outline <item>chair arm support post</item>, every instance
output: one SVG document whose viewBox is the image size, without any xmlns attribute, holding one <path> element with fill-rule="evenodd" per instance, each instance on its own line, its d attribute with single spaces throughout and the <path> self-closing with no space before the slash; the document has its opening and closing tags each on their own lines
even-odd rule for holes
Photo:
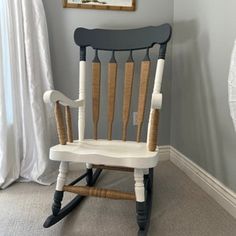
<svg viewBox="0 0 236 236">
<path fill-rule="evenodd" d="M 72 123 L 71 114 L 69 106 L 66 106 L 65 109 L 66 126 L 67 134 L 67 141 L 71 143 L 73 142 L 73 138 Z"/>
<path fill-rule="evenodd" d="M 147 146 L 149 151 L 154 151 L 156 150 L 157 142 L 158 129 L 159 119 L 159 110 L 161 109 L 162 103 L 162 94 L 160 93 L 161 89 L 162 80 L 164 68 L 165 60 L 161 54 L 161 57 L 158 59 L 157 64 L 155 79 L 153 91 L 151 104 L 151 108 L 149 116 L 148 130 L 147 137 Z"/>
<path fill-rule="evenodd" d="M 79 68 L 79 100 L 81 100 L 85 101 L 85 86 L 86 68 L 86 61 L 80 61 Z M 79 141 L 83 141 L 84 139 L 85 121 L 85 102 L 82 104 L 84 105 L 79 107 L 78 116 L 78 129 Z"/>
<path fill-rule="evenodd" d="M 58 177 L 57 178 L 56 190 L 59 191 L 63 191 L 63 188 L 65 184 L 67 174 L 69 166 L 69 163 L 67 162 L 61 162 L 60 164 Z"/>
<path fill-rule="evenodd" d="M 57 101 L 55 105 L 54 111 L 55 115 L 57 131 L 58 135 L 59 143 L 62 145 L 66 145 L 67 139 L 66 133 L 66 129 L 64 123 L 63 115 L 61 109 L 61 107 L 58 101 Z"/>
</svg>

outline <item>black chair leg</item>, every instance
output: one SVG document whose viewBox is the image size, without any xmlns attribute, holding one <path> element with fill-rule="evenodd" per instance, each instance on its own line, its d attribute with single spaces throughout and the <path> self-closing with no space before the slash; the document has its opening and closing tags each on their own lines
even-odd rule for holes
<svg viewBox="0 0 236 236">
<path fill-rule="evenodd" d="M 147 209 L 146 202 L 136 202 L 136 206 L 137 218 L 137 222 L 140 230 L 145 230 L 147 223 L 148 218 L 147 215 Z"/>
<path fill-rule="evenodd" d="M 58 215 L 59 211 L 60 213 L 62 199 L 63 199 L 64 192 L 62 191 L 58 191 L 56 190 L 54 194 L 54 201 L 52 205 L 52 212 L 54 216 Z"/>
<path fill-rule="evenodd" d="M 93 169 L 92 168 L 90 169 L 87 168 L 87 174 L 86 181 L 88 186 L 91 186 L 92 185 L 93 177 Z"/>
<path fill-rule="evenodd" d="M 149 174 L 144 176 L 144 178 L 146 201 L 144 202 L 136 202 L 137 221 L 139 228 L 138 235 L 141 236 L 146 236 L 148 231 L 150 220 L 151 215 L 152 199 L 152 195 L 153 177 L 153 168 L 149 169 Z"/>
<path fill-rule="evenodd" d="M 61 209 L 61 204 L 63 196 L 63 191 L 56 191 L 54 195 L 54 202 L 52 208 L 53 214 L 48 217 L 44 223 L 43 227 L 44 226 L 46 228 L 50 227 L 58 222 L 64 218 L 80 204 L 85 197 L 86 199 L 86 197 L 78 195 L 66 205 L 62 208 Z M 96 171 L 95 170 L 94 175 L 92 171 L 92 175 L 90 181 L 92 182 L 89 182 L 92 187 L 96 182 L 98 178 L 102 171 L 102 169 L 96 169 Z M 73 185 L 80 181 L 81 180 L 86 176 L 87 176 L 87 171 L 86 174 L 84 174 L 75 180 L 70 184 L 68 185 Z"/>
</svg>

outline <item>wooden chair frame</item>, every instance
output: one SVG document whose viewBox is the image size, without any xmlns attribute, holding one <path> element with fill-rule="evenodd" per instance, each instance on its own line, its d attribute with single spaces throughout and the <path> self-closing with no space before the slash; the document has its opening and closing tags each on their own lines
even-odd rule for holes
<svg viewBox="0 0 236 236">
<path fill-rule="evenodd" d="M 167 44 L 171 36 L 171 27 L 168 23 L 157 27 L 147 27 L 129 30 L 108 30 L 98 29 L 90 30 L 82 28 L 75 29 L 74 39 L 76 44 L 80 47 L 79 96 L 79 100 L 71 100 L 58 91 L 53 90 L 45 92 L 44 97 L 45 102 L 51 102 L 55 104 L 55 114 L 59 141 L 61 145 L 66 145 L 73 142 L 71 115 L 69 107 L 78 108 L 78 130 L 79 142 L 83 142 L 84 138 L 85 124 L 85 96 L 86 66 L 86 48 L 91 47 L 96 51 L 92 66 L 93 74 L 93 110 L 94 140 L 98 138 L 97 128 L 99 116 L 100 78 L 101 71 L 100 62 L 97 54 L 98 50 L 112 51 L 112 56 L 108 66 L 108 74 L 109 78 L 108 85 L 108 140 L 112 140 L 112 125 L 114 117 L 114 99 L 117 64 L 114 55 L 116 51 L 130 51 L 130 55 L 125 67 L 124 93 L 123 112 L 123 131 L 122 140 L 126 141 L 127 124 L 129 119 L 130 107 L 130 102 L 134 69 L 133 64 L 132 51 L 142 49 L 147 49 L 147 53 L 141 65 L 141 72 L 137 124 L 137 142 L 140 142 L 141 127 L 142 127 L 147 90 L 147 84 L 150 66 L 149 49 L 155 44 L 160 44 L 159 56 L 157 62 L 156 72 L 152 96 L 148 127 L 147 140 L 147 147 L 150 152 L 155 152 L 157 145 L 157 134 L 159 117 L 159 113 L 162 103 L 161 87 L 164 67 Z M 52 210 L 52 215 L 48 217 L 44 224 L 44 227 L 50 227 L 62 219 L 67 215 L 83 200 L 85 196 L 91 196 L 115 199 L 132 200 L 136 200 L 137 222 L 139 226 L 139 235 L 147 235 L 149 220 L 151 212 L 153 175 L 153 170 L 154 164 L 148 165 L 151 167 L 138 166 L 134 165 L 121 167 L 120 165 L 115 166 L 92 163 L 86 163 L 87 172 L 69 184 L 65 185 L 69 162 L 66 160 L 61 160 Z M 128 193 L 112 190 L 93 187 L 100 174 L 103 169 L 118 170 L 134 172 L 135 186 L 135 193 Z M 65 191 L 77 194 L 75 198 L 63 208 L 61 210 L 61 202 Z M 87 186 L 74 186 L 80 181 L 86 177 Z M 65 106 L 66 127 L 65 125 L 61 109 L 61 105 Z"/>
</svg>

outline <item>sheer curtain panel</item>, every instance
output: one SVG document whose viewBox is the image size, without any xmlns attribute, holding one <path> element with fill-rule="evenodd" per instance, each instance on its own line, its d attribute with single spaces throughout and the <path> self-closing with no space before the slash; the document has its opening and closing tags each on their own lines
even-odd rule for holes
<svg viewBox="0 0 236 236">
<path fill-rule="evenodd" d="M 53 88 L 48 39 L 48 35 L 45 15 L 42 0 L 1 0 L 0 5 L 0 104 L 0 188 L 5 188 L 13 182 L 20 178 L 25 181 L 34 181 L 44 184 L 51 184 L 55 179 L 55 168 L 48 158 L 48 151 L 51 144 L 53 135 L 55 135 L 53 117 L 50 117 L 51 112 L 47 111 L 42 99 L 44 91 Z"/>
<path fill-rule="evenodd" d="M 236 40 L 235 40 L 231 58 L 230 70 L 229 74 L 228 83 L 229 97 L 229 101 L 230 111 L 234 126 L 236 132 Z"/>
</svg>

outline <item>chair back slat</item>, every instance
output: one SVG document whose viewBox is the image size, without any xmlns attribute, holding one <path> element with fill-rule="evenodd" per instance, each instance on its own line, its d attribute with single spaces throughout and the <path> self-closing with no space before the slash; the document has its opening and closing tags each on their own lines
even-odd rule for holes
<svg viewBox="0 0 236 236">
<path fill-rule="evenodd" d="M 98 123 L 99 119 L 100 103 L 100 90 L 101 72 L 101 65 L 100 61 L 96 60 L 96 61 L 94 60 L 92 64 L 92 97 L 93 115 L 94 134 L 94 139 L 97 139 L 98 137 Z"/>
<path fill-rule="evenodd" d="M 117 64 L 114 57 L 114 53 L 111 60 L 108 64 L 108 140 L 111 140 L 112 138 L 112 126 L 114 118 L 115 108 L 116 87 L 117 71 Z"/>
<path fill-rule="evenodd" d="M 69 106 L 65 106 L 65 116 L 66 122 L 67 138 L 68 142 L 72 142 L 71 143 L 73 142 L 73 138 L 72 125 L 71 114 Z"/>
<path fill-rule="evenodd" d="M 130 108 L 132 92 L 133 83 L 134 73 L 134 62 L 132 56 L 132 54 L 130 54 L 130 56 L 128 60 L 125 64 L 125 71 L 124 86 L 123 103 L 123 107 L 122 126 L 122 140 L 125 141 L 126 141 L 127 131 L 127 127 L 129 119 L 130 113 Z"/>
<path fill-rule="evenodd" d="M 141 71 L 140 75 L 139 94 L 138 101 L 137 120 L 137 132 L 136 141 L 139 142 L 140 142 L 141 132 L 142 125 L 144 120 L 145 107 L 147 95 L 148 88 L 148 84 L 150 71 L 150 66 L 151 64 L 148 54 L 147 54 L 144 60 L 144 61 L 141 62 Z"/>
</svg>

